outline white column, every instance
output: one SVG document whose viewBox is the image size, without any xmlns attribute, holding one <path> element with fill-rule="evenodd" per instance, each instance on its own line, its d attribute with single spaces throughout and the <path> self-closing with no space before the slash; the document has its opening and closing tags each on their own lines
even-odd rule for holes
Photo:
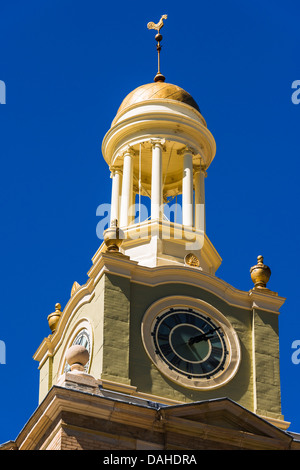
<svg viewBox="0 0 300 470">
<path fill-rule="evenodd" d="M 193 223 L 193 158 L 192 151 L 188 148 L 184 151 L 183 164 L 183 168 L 182 191 L 182 223 L 184 226 L 188 226 L 192 227 Z"/>
<path fill-rule="evenodd" d="M 151 191 L 151 219 L 162 219 L 163 209 L 162 200 L 162 155 L 164 140 L 157 140 L 151 139 L 152 147 L 152 168 Z"/>
<path fill-rule="evenodd" d="M 111 173 L 112 183 L 111 204 L 111 215 L 110 220 L 111 222 L 116 219 L 119 226 L 120 221 L 119 220 L 119 205 L 120 199 L 121 177 L 121 173 L 119 169 L 112 169 Z"/>
<path fill-rule="evenodd" d="M 195 228 L 198 230 L 205 230 L 205 178 L 206 174 L 205 170 L 198 167 L 195 173 Z"/>
<path fill-rule="evenodd" d="M 133 182 L 133 172 L 132 155 L 128 148 L 123 155 L 123 167 L 122 190 L 121 202 L 120 221 L 120 227 L 127 227 L 129 224 L 129 211 L 132 200 Z"/>
</svg>

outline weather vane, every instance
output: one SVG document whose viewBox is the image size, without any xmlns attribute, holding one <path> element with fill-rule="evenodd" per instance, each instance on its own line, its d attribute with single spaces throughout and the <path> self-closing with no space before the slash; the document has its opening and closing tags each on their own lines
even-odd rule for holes
<svg viewBox="0 0 300 470">
<path fill-rule="evenodd" d="M 160 34 L 160 30 L 163 26 L 164 25 L 163 20 L 167 18 L 167 14 L 163 15 L 162 16 L 158 23 L 156 24 L 153 22 L 149 22 L 147 25 L 148 29 L 153 29 L 157 31 L 155 38 L 157 42 L 157 46 L 156 46 L 158 54 L 158 71 L 154 79 L 154 81 L 164 81 L 165 77 L 161 74 L 160 69 L 160 57 L 161 45 L 160 43 L 162 39 L 162 35 Z"/>
</svg>

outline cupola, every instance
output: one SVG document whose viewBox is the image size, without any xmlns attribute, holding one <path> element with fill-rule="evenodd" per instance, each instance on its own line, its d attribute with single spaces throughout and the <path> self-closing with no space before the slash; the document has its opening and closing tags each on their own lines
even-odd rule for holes
<svg viewBox="0 0 300 470">
<path fill-rule="evenodd" d="M 124 237 L 120 250 L 132 259 L 149 267 L 167 264 L 186 264 L 187 260 L 194 259 L 193 264 L 214 275 L 222 260 L 206 236 L 205 217 L 205 177 L 216 152 L 216 144 L 196 101 L 189 93 L 179 86 L 165 82 L 165 77 L 161 74 L 159 60 L 159 69 L 152 83 L 147 83 L 136 88 L 124 98 L 102 143 L 102 154 L 111 171 L 112 184 L 111 207 L 111 224 L 120 228 Z M 158 48 L 159 54 L 162 36 L 158 33 Z"/>
</svg>

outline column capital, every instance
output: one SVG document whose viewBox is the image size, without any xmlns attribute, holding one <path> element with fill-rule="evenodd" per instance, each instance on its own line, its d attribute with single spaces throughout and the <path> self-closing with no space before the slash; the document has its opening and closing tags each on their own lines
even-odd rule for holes
<svg viewBox="0 0 300 470">
<path fill-rule="evenodd" d="M 133 149 L 134 148 L 130 145 L 128 145 L 124 147 L 120 153 L 121 157 L 122 156 L 128 155 L 133 156 L 137 155 L 137 151 Z"/>
<path fill-rule="evenodd" d="M 205 167 L 202 165 L 195 165 L 193 169 L 194 169 L 194 174 L 201 173 L 201 172 L 203 173 L 205 177 L 207 177 L 207 173 Z"/>
<path fill-rule="evenodd" d="M 176 152 L 178 153 L 176 154 L 181 155 L 190 154 L 194 156 L 194 155 L 198 154 L 197 153 L 194 148 L 193 148 L 189 146 L 186 146 Z"/>
<path fill-rule="evenodd" d="M 150 141 L 150 145 L 151 143 L 152 147 L 157 145 L 158 146 L 163 150 L 165 150 L 165 142 L 167 141 L 163 138 L 164 139 L 158 138 L 151 138 Z"/>
<path fill-rule="evenodd" d="M 122 169 L 119 167 L 117 167 L 111 166 L 109 169 L 111 173 L 111 178 L 117 173 L 121 175 L 122 175 Z"/>
</svg>

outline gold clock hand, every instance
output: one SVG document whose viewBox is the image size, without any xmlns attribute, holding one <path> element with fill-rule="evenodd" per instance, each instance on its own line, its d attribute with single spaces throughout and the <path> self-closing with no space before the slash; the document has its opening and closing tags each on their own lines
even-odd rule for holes
<svg viewBox="0 0 300 470">
<path fill-rule="evenodd" d="M 192 344 L 197 343 L 203 340 L 207 340 L 211 338 L 211 336 L 207 336 L 214 332 L 220 329 L 220 327 L 218 327 L 210 330 L 206 333 L 201 334 L 190 338 L 188 342 L 189 345 L 194 345 Z"/>
</svg>

